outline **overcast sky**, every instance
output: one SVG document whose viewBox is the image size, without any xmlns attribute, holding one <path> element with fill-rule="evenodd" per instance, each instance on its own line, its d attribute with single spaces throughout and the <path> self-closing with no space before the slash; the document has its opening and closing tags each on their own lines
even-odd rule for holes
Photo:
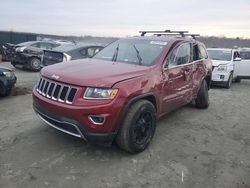
<svg viewBox="0 0 250 188">
<path fill-rule="evenodd" d="M 66 0 L 1 0 L 0 23 L 0 30 L 9 30 L 27 32 L 70 35 L 84 35 L 107 36 L 121 36 L 136 35 L 138 30 L 161 30 L 165 29 L 180 30 L 189 30 L 194 33 L 199 33 L 203 35 L 213 35 L 231 37 L 245 37 L 250 38 L 250 0 L 158 0 Z"/>
</svg>

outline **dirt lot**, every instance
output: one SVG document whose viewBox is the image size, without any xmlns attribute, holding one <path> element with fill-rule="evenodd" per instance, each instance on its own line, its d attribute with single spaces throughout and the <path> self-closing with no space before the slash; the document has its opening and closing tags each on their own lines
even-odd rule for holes
<svg viewBox="0 0 250 188">
<path fill-rule="evenodd" d="M 208 188 L 250 188 L 250 96 L 250 81 L 243 81 L 239 84 L 234 84 L 230 90 L 219 88 L 210 89 L 211 107 L 207 110 L 199 110 L 189 106 L 180 109 L 166 116 L 159 121 L 155 136 L 149 148 L 143 153 L 136 155 L 131 155 L 119 150 L 116 146 L 108 147 L 95 146 L 78 139 L 59 132 L 47 126 L 37 118 L 32 109 L 32 98 L 30 94 L 6 97 L 8 98 L 0 99 L 0 187 L 4 188 L 67 187 L 85 187 L 89 188 L 108 187 L 120 187 L 124 188 L 131 187 Z M 24 86 L 31 89 L 40 74 L 17 70 L 18 81 L 17 85 L 21 90 Z"/>
</svg>

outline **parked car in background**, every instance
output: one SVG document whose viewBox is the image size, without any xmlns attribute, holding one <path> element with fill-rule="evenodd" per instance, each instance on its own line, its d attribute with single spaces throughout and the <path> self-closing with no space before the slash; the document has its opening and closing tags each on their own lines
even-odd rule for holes
<svg viewBox="0 0 250 188">
<path fill-rule="evenodd" d="M 235 67 L 236 81 L 239 82 L 240 82 L 241 79 L 250 79 L 250 48 L 239 48 L 239 50 L 241 61 L 239 61 L 235 63 Z"/>
<path fill-rule="evenodd" d="M 6 61 L 10 61 L 11 59 L 12 54 L 12 50 L 13 46 L 16 46 L 14 44 L 6 43 L 7 44 L 3 45 L 2 44 L 1 53 L 3 57 L 3 60 Z"/>
<path fill-rule="evenodd" d="M 5 67 L 0 66 L 0 96 L 3 97 L 1 96 L 6 96 L 10 94 L 16 82 L 16 77 L 13 70 Z"/>
<path fill-rule="evenodd" d="M 238 74 L 236 70 L 236 63 L 240 62 L 241 60 L 239 52 L 237 49 L 233 49 L 215 48 L 208 48 L 207 51 L 208 49 L 209 58 L 212 59 L 213 68 L 212 79 L 212 84 L 224 86 L 226 88 L 230 88 L 233 81 L 233 80 L 237 81 Z"/>
<path fill-rule="evenodd" d="M 54 50 L 45 50 L 43 51 L 42 62 L 42 67 L 58 63 L 73 60 L 85 58 L 90 58 L 93 56 L 102 49 L 103 49 L 103 46 L 94 44 L 78 43 L 74 43 L 76 44 L 68 44 L 62 45 L 53 49 Z"/>
<path fill-rule="evenodd" d="M 33 91 L 33 105 L 34 109 L 42 120 L 52 127 L 69 134 L 92 142 L 103 143 L 111 143 L 115 140 L 119 147 L 131 153 L 137 153 L 145 150 L 148 146 L 154 135 L 156 127 L 156 120 L 167 113 L 184 105 L 194 102 L 197 108 L 208 108 L 209 104 L 209 96 L 208 92 L 210 84 L 212 69 L 212 62 L 208 58 L 207 52 L 205 46 L 194 39 L 183 37 L 168 37 L 166 36 L 159 37 L 153 36 L 148 37 L 144 36 L 121 39 L 107 46 L 92 58 L 77 60 L 72 63 L 60 63 L 56 65 L 46 67 L 41 70 L 41 77 Z M 185 32 L 180 32 L 181 36 Z"/>
<path fill-rule="evenodd" d="M 41 64 L 41 57 L 43 50 L 53 49 L 54 48 L 60 46 L 60 43 L 53 42 L 47 41 L 28 41 L 30 42 L 19 43 L 21 44 L 13 45 L 9 44 L 9 45 L 10 46 L 6 47 L 6 53 L 10 58 L 11 64 L 15 67 L 26 68 L 31 70 L 36 71 L 40 70 Z"/>
</svg>

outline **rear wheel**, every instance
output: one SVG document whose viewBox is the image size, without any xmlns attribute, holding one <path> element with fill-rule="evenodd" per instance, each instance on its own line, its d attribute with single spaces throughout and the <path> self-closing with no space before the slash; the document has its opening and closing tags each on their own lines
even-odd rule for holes
<svg viewBox="0 0 250 188">
<path fill-rule="evenodd" d="M 116 138 L 116 143 L 117 143 L 119 147 L 128 152 L 133 153 L 137 153 L 141 152 L 147 148 L 154 135 L 156 124 L 156 111 L 154 105 L 150 102 L 146 100 L 142 100 L 133 104 L 128 111 L 121 126 Z"/>
<path fill-rule="evenodd" d="M 207 83 L 204 79 L 202 83 L 196 99 L 195 100 L 195 106 L 198 108 L 208 108 L 209 106 L 209 101 L 208 88 Z"/>
<path fill-rule="evenodd" d="M 231 86 L 233 81 L 233 73 L 231 72 L 227 82 L 226 82 L 225 86 L 228 90 Z"/>
<path fill-rule="evenodd" d="M 41 60 L 37 58 L 34 57 L 29 60 L 30 69 L 34 71 L 39 71 L 41 67 Z"/>
</svg>

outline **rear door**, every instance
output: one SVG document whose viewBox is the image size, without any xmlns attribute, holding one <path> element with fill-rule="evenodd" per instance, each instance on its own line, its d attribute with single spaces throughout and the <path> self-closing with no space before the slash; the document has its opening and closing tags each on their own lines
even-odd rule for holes
<svg viewBox="0 0 250 188">
<path fill-rule="evenodd" d="M 192 83 L 193 75 L 193 70 L 192 57 L 191 59 L 192 53 L 192 47 L 190 43 L 183 43 L 175 48 L 168 57 L 166 62 L 164 66 L 163 75 L 163 83 L 164 81 L 163 89 L 163 100 L 162 113 L 165 113 L 185 104 L 189 102 L 192 96 L 192 91 L 193 81 Z"/>
<path fill-rule="evenodd" d="M 193 46 L 193 92 L 193 96 L 197 94 L 200 88 L 201 82 L 202 80 L 206 74 L 206 72 L 205 72 L 207 64 L 209 64 L 210 60 L 208 59 L 208 55 L 205 46 L 204 46 L 200 44 L 194 43 Z"/>
<path fill-rule="evenodd" d="M 236 68 L 238 68 L 237 73 L 238 76 L 246 77 L 250 77 L 250 51 L 240 51 L 240 56 L 242 60 L 237 62 L 238 67 Z"/>
</svg>

